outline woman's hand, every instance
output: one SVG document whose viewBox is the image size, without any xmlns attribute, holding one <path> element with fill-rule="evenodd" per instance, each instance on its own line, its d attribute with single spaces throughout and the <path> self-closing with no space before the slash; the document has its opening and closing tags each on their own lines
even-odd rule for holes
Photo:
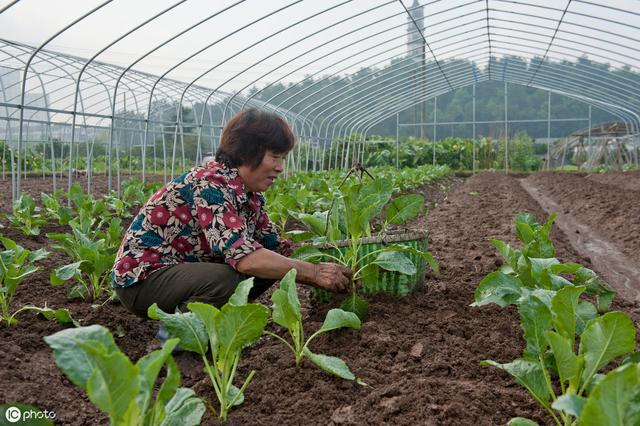
<svg viewBox="0 0 640 426">
<path fill-rule="evenodd" d="M 353 273 L 350 269 L 338 264 L 326 262 L 327 263 L 320 263 L 315 265 L 314 283 L 317 287 L 334 292 L 346 292 L 349 290 L 349 286 Z"/>
</svg>

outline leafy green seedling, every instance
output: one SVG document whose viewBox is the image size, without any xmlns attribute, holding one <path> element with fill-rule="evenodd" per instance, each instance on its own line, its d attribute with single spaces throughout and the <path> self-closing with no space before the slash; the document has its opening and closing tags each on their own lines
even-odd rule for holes
<svg viewBox="0 0 640 426">
<path fill-rule="evenodd" d="M 73 318 L 69 310 L 65 308 L 60 308 L 54 309 L 47 307 L 46 302 L 44 307 L 40 307 L 32 305 L 25 305 L 12 314 L 8 321 L 9 324 L 14 324 L 18 321 L 14 318 L 22 312 L 31 311 L 50 321 L 54 320 L 60 324 L 63 325 L 71 324 L 76 327 L 80 327 L 80 323 Z"/>
<path fill-rule="evenodd" d="M 0 254 L 0 323 L 5 322 L 7 326 L 15 323 L 15 319 L 9 312 L 9 306 L 18 286 L 26 277 L 40 269 L 32 263 L 45 258 L 50 254 L 43 248 L 39 249 L 33 252 L 17 244 L 9 238 L 0 236 L 0 240 L 5 248 Z"/>
<path fill-rule="evenodd" d="M 295 280 L 297 270 L 291 269 L 280 282 L 280 288 L 272 294 L 273 308 L 273 320 L 279 325 L 288 329 L 291 339 L 291 343 L 274 333 L 268 331 L 264 332 L 282 341 L 294 354 L 297 367 L 305 356 L 325 371 L 347 380 L 356 380 L 361 383 L 350 370 L 344 361 L 340 358 L 313 353 L 309 348 L 311 341 L 320 334 L 339 328 L 347 327 L 359 330 L 361 326 L 360 320 L 356 314 L 338 309 L 333 309 L 328 312 L 321 328 L 305 340 L 300 307 Z"/>
<path fill-rule="evenodd" d="M 180 387 L 180 372 L 171 354 L 180 339 L 169 339 L 163 347 L 141 358 L 134 365 L 129 359 L 117 346 L 110 331 L 99 325 L 63 330 L 43 339 L 53 350 L 56 363 L 72 382 L 86 392 L 92 403 L 109 416 L 111 425 L 141 425 L 145 426 L 186 425 L 198 425 L 206 409 L 203 402 L 195 396 L 193 390 Z M 166 377 L 156 394 L 155 385 L 161 369 L 166 363 L 167 369 Z"/>
<path fill-rule="evenodd" d="M 239 389 L 233 384 L 242 350 L 259 339 L 263 332 L 269 316 L 269 309 L 263 305 L 247 303 L 249 291 L 253 285 L 253 277 L 238 284 L 236 290 L 228 302 L 220 309 L 208 304 L 197 302 L 186 305 L 190 312 L 170 314 L 163 311 L 154 303 L 147 311 L 150 318 L 159 320 L 163 323 L 170 335 L 180 338 L 180 346 L 185 350 L 197 353 L 201 356 L 219 402 L 220 408 L 217 416 L 223 421 L 227 420 L 228 411 L 234 406 L 242 404 L 244 397 L 243 393 L 253 378 L 255 371 L 250 373 Z"/>
<path fill-rule="evenodd" d="M 40 226 L 47 224 L 47 219 L 40 214 L 40 207 L 36 206 L 35 202 L 31 196 L 27 194 L 22 194 L 13 204 L 11 213 L 6 215 L 7 219 L 15 229 L 27 236 L 36 236 L 40 234 Z"/>
<path fill-rule="evenodd" d="M 59 190 L 50 195 L 45 193 L 41 193 L 41 199 L 46 215 L 53 219 L 57 220 L 60 225 L 67 225 L 69 221 L 73 219 L 73 211 L 69 208 L 61 204 L 59 200 L 60 200 L 61 191 Z"/>
<path fill-rule="evenodd" d="M 111 269 L 114 263 L 122 232 L 121 222 L 119 218 L 112 218 L 108 222 L 109 226 L 104 230 L 90 231 L 86 233 L 81 230 L 81 226 L 73 220 L 69 223 L 72 229 L 73 234 L 65 233 L 46 234 L 50 238 L 58 242 L 52 247 L 64 251 L 74 262 L 57 268 L 51 272 L 50 277 L 51 284 L 55 286 L 63 285 L 67 280 L 74 280 L 67 292 L 70 299 L 77 298 L 85 299 L 92 297 L 96 301 L 102 296 L 105 290 L 110 290 L 107 283 Z"/>
</svg>

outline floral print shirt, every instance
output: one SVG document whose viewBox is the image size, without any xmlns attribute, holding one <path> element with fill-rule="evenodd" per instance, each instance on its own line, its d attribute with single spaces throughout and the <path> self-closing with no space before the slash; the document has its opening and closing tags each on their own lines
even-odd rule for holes
<svg viewBox="0 0 640 426">
<path fill-rule="evenodd" d="M 260 248 L 266 248 L 288 256 L 291 252 L 289 241 L 278 237 L 274 226 L 264 210 L 264 197 L 259 193 L 247 192 L 237 169 L 212 161 L 203 166 L 197 166 L 167 184 L 155 193 L 140 210 L 126 232 L 117 254 L 112 273 L 112 286 L 118 288 L 127 287 L 146 278 L 151 272 L 167 266 L 188 262 L 211 262 L 226 263 L 235 269 L 240 259 Z"/>
</svg>

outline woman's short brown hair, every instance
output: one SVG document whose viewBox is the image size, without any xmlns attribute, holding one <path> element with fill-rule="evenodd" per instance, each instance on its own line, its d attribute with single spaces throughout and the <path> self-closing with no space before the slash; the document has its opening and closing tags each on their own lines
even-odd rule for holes
<svg viewBox="0 0 640 426">
<path fill-rule="evenodd" d="M 290 151 L 295 146 L 295 137 L 289 125 L 278 115 L 272 112 L 251 108 L 235 114 L 224 127 L 219 147 L 216 153 L 216 160 L 224 163 L 231 167 L 248 166 L 253 169 L 257 168 L 262 161 L 267 150 L 271 151 L 277 154 L 282 154 Z"/>
</svg>

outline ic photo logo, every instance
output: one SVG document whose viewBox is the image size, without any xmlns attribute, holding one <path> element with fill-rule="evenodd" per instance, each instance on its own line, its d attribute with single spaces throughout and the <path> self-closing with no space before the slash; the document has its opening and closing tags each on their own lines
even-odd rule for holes
<svg viewBox="0 0 640 426">
<path fill-rule="evenodd" d="M 52 424 L 51 420 L 55 419 L 56 415 L 54 411 L 45 410 L 41 410 L 36 407 L 20 404 L 8 405 L 0 406 L 0 414 L 4 410 L 4 419 L 0 418 L 0 425 L 5 424 L 3 420 L 5 420 L 10 424 L 15 424 L 19 422 L 27 422 L 34 421 L 45 422 L 37 424 Z"/>
<path fill-rule="evenodd" d="M 22 414 L 20 409 L 14 406 L 11 406 L 7 408 L 5 412 L 5 416 L 6 420 L 10 423 L 15 423 L 21 420 Z"/>
</svg>

